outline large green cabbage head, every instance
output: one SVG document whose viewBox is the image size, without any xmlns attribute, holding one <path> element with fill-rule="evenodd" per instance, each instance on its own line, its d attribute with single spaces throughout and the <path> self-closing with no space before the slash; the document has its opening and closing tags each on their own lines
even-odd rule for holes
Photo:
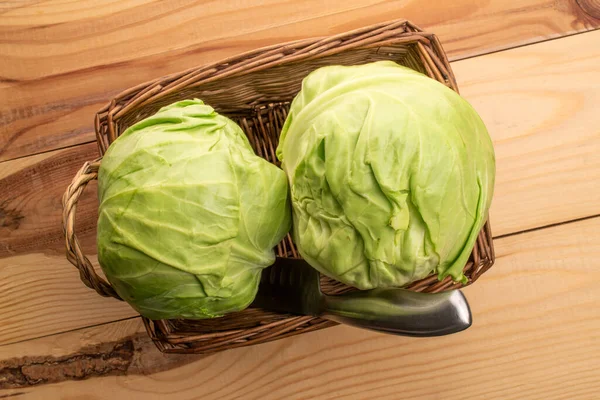
<svg viewBox="0 0 600 400">
<path fill-rule="evenodd" d="M 158 113 L 131 126 L 109 148 L 102 161 L 99 172 L 99 213 L 97 243 L 101 267 L 119 295 L 143 315 L 152 319 L 177 318 L 208 318 L 243 309 L 253 301 L 257 291 L 261 270 L 274 261 L 273 248 L 289 230 L 291 221 L 286 177 L 283 171 L 254 154 L 245 135 L 237 125 L 198 100 L 187 100 L 162 108 Z"/>
<path fill-rule="evenodd" d="M 386 61 L 351 67 L 333 66 L 318 69 L 305 78 L 301 91 L 294 100 L 282 132 L 277 153 L 290 182 L 294 238 L 301 254 L 311 265 L 328 276 L 361 289 L 403 285 L 422 278 L 435 271 L 441 279 L 449 275 L 456 281 L 466 281 L 462 271 L 486 218 L 493 191 L 495 164 L 492 143 L 484 125 L 474 109 L 459 95 L 442 84 L 408 68 Z"/>
</svg>

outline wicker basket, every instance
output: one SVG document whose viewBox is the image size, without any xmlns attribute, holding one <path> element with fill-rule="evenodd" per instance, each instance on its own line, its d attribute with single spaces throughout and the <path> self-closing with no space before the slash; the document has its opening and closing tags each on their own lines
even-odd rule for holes
<svg viewBox="0 0 600 400">
<path fill-rule="evenodd" d="M 230 58 L 217 63 L 188 70 L 139 85 L 123 92 L 98 112 L 95 118 L 95 128 L 100 154 L 130 125 L 154 113 L 161 107 L 177 100 L 196 97 L 201 99 L 221 113 L 235 120 L 244 130 L 257 154 L 276 164 L 275 150 L 290 102 L 299 90 L 302 80 L 310 71 L 325 65 L 350 65 L 383 60 L 391 60 L 419 71 L 457 91 L 456 82 L 444 52 L 436 36 L 425 32 L 407 21 L 393 21 L 364 28 L 331 37 L 303 40 L 267 47 Z M 252 308 L 220 318 L 207 320 L 144 320 L 149 335 L 161 351 L 172 353 L 210 353 L 265 342 L 324 328 L 336 324 L 319 318 L 283 314 Z M 83 254 L 74 229 L 76 205 L 87 183 L 96 178 L 100 159 L 84 164 L 63 197 L 64 214 L 63 219 L 67 248 L 67 258 L 79 269 L 82 282 L 102 295 L 119 298 L 109 283 L 97 274 L 88 258 Z M 494 253 L 489 221 L 480 233 L 464 272 L 470 284 L 494 264 Z M 433 275 L 407 286 L 413 291 L 436 292 L 462 287 L 449 279 L 440 281 Z M 289 234 L 277 247 L 278 256 L 299 257 Z M 350 289 L 345 285 L 322 277 L 324 291 L 334 295 Z"/>
</svg>

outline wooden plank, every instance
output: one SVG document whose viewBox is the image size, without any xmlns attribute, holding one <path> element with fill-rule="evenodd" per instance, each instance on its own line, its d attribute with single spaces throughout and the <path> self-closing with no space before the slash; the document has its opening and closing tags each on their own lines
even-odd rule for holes
<svg viewBox="0 0 600 400">
<path fill-rule="evenodd" d="M 62 211 L 61 198 L 77 170 L 87 161 L 99 157 L 95 142 L 63 150 L 36 156 L 37 162 L 33 163 L 27 158 L 1 163 L 0 184 L 0 257 L 41 251 L 64 254 L 64 240 L 62 233 Z M 95 223 L 97 219 L 97 202 L 96 185 L 94 181 L 81 198 L 79 207 L 86 211 L 79 214 L 77 221 L 84 247 L 88 250 L 95 248 Z"/>
<path fill-rule="evenodd" d="M 600 48 L 594 45 L 600 41 L 600 30 L 563 39 L 466 60 L 454 63 L 465 95 L 479 110 L 487 124 L 494 140 L 497 153 L 498 175 L 492 213 L 492 225 L 497 236 L 573 219 L 600 214 L 600 185 L 600 128 L 597 124 L 596 110 L 600 109 Z M 94 144 L 59 151 L 31 166 L 21 159 L 0 164 L 15 172 L 0 181 L 0 265 L 9 265 L 20 274 L 6 276 L 4 285 L 11 288 L 10 294 L 0 292 L 1 313 L 21 314 L 19 321 L 7 321 L 0 330 L 0 344 L 56 333 L 133 315 L 125 305 L 99 296 L 83 287 L 75 270 L 64 258 L 64 240 L 62 236 L 60 196 L 83 161 L 97 157 Z M 96 188 L 92 185 L 81 200 L 77 217 L 78 234 L 90 259 L 95 259 Z M 45 297 L 39 294 L 42 289 L 51 293 L 53 304 L 51 311 L 47 310 Z M 42 288 L 28 279 L 33 276 L 54 282 Z M 21 312 L 20 302 L 14 299 L 27 300 L 32 307 Z M 85 293 L 86 298 L 81 303 L 74 300 Z M 69 288 L 80 288 L 75 296 Z"/>
<path fill-rule="evenodd" d="M 94 291 L 84 286 L 75 267 L 67 262 L 64 254 L 55 254 L 32 253 L 8 258 L 0 259 L 0 313 L 2 320 L 0 327 L 0 344 L 11 343 L 111 321 L 138 315 L 126 303 L 113 299 L 102 298 Z M 94 254 L 91 258 L 97 268 L 97 260 Z"/>
<path fill-rule="evenodd" d="M 94 112 L 120 91 L 144 81 L 270 44 L 311 36 L 329 35 L 391 19 L 406 18 L 439 35 L 451 57 L 464 57 L 598 28 L 600 19 L 587 2 L 585 11 L 573 0 L 491 0 L 484 2 L 474 0 L 430 1 L 426 6 L 416 1 L 347 0 L 338 2 L 314 0 L 295 2 L 293 13 L 287 0 L 197 2 L 190 0 L 169 1 L 135 0 L 108 3 L 98 0 L 73 2 L 15 2 L 3 4 L 0 16 L 0 161 L 57 149 L 93 140 L 91 133 Z"/>
<path fill-rule="evenodd" d="M 462 93 L 480 114 L 487 126 L 493 139 L 497 160 L 497 172 L 494 198 L 491 212 L 494 234 L 500 235 L 587 216 L 600 214 L 600 144 L 600 126 L 597 122 L 600 100 L 600 30 L 581 35 L 452 63 Z"/>
<path fill-rule="evenodd" d="M 160 355 L 143 334 L 138 319 L 115 323 L 13 345 L 0 346 L 0 386 L 6 395 L 21 393 L 24 398 L 124 398 L 191 399 L 200 396 L 204 399 L 288 400 L 314 398 L 325 400 L 348 398 L 357 399 L 504 399 L 593 399 L 600 388 L 600 314 L 597 305 L 600 301 L 600 218 L 594 218 L 496 240 L 498 265 L 476 284 L 465 290 L 474 314 L 474 325 L 464 333 L 438 338 L 416 339 L 377 334 L 348 327 L 338 327 L 252 347 L 233 350 L 206 357 L 192 356 Z"/>
</svg>

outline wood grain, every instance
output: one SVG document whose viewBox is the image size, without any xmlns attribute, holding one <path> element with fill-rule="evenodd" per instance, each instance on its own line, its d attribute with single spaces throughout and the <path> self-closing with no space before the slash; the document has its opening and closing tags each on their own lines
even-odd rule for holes
<svg viewBox="0 0 600 400">
<path fill-rule="evenodd" d="M 97 147 L 94 142 L 68 149 L 35 156 L 36 162 L 30 162 L 29 157 L 1 164 L 0 185 L 0 257 L 9 255 L 24 254 L 32 252 L 59 253 L 64 254 L 64 241 L 61 224 L 62 212 L 61 198 L 76 171 L 87 161 L 96 157 Z M 97 219 L 97 196 L 94 182 L 80 200 L 80 208 L 87 211 L 78 215 L 78 225 L 85 249 L 93 249 L 95 241 L 95 223 Z"/>
<path fill-rule="evenodd" d="M 139 335 L 141 327 L 137 319 L 101 326 L 13 345 L 0 347 L 0 374 L 7 383 L 21 364 L 26 377 L 39 377 L 42 381 L 15 385 L 4 394 L 22 393 L 26 399 L 75 398 L 99 399 L 104 398 L 259 400 L 338 399 L 503 399 L 594 399 L 600 387 L 600 314 L 597 305 L 600 300 L 600 217 L 499 239 L 496 243 L 498 265 L 476 284 L 465 290 L 474 314 L 474 326 L 461 334 L 437 338 L 415 339 L 376 334 L 347 327 L 338 327 L 248 348 L 233 350 L 203 358 L 196 356 L 163 356 L 151 347 L 148 339 Z M 127 367 L 108 369 L 105 375 L 89 368 L 91 380 L 73 381 L 65 372 L 75 368 L 70 364 L 77 355 L 86 356 L 93 347 L 112 349 L 127 342 L 135 343 L 124 357 Z M 34 367 L 45 359 L 57 361 L 42 372 Z M 46 385 L 44 379 L 53 379 L 58 383 Z"/>
<path fill-rule="evenodd" d="M 288 0 L 222 1 L 175 0 L 167 2 L 148 0 L 133 0 L 109 3 L 99 0 L 44 2 L 31 1 L 2 3 L 0 11 L 0 161 L 57 149 L 93 140 L 91 132 L 94 112 L 120 91 L 145 81 L 262 46 L 300 38 L 332 34 L 391 19 L 405 18 L 439 35 L 451 57 L 464 57 L 598 28 L 600 17 L 583 11 L 575 0 L 477 0 L 429 1 L 426 6 L 418 0 L 384 1 L 380 0 L 308 1 L 294 2 L 292 13 Z"/>
<path fill-rule="evenodd" d="M 600 107 L 600 48 L 594 45 L 600 42 L 600 31 L 589 33 L 453 63 L 464 95 L 475 105 L 489 128 L 497 153 L 497 175 L 496 192 L 492 208 L 492 225 L 495 235 L 502 235 L 600 213 L 600 128 L 597 123 L 597 111 Z M 11 271 L 20 271 L 15 275 L 5 275 L 4 284 L 11 292 L 0 292 L 0 314 L 21 315 L 18 319 L 8 319 L 0 329 L 0 343 L 8 343 L 83 327 L 133 315 L 127 306 L 111 299 L 102 298 L 83 286 L 76 271 L 65 259 L 61 223 L 60 196 L 83 161 L 97 157 L 95 145 L 85 145 L 56 152 L 31 165 L 22 159 L 1 163 L 14 173 L 0 180 L 0 229 L 0 265 L 11 265 Z M 91 186 L 82 199 L 77 216 L 77 232 L 90 259 L 95 260 L 95 226 L 97 205 L 95 187 Z M 37 294 L 43 288 L 30 277 L 52 282 L 41 295 Z M 21 302 L 26 302 L 31 306 L 21 311 Z M 81 294 L 83 302 L 75 301 Z"/>
<path fill-rule="evenodd" d="M 461 92 L 480 114 L 492 136 L 497 159 L 497 172 L 494 198 L 491 212 L 492 226 L 496 235 L 501 235 L 592 215 L 600 215 L 600 126 L 597 122 L 600 101 L 600 30 L 581 35 L 452 63 Z"/>
<path fill-rule="evenodd" d="M 0 260 L 0 312 L 2 323 L 0 327 L 0 344 L 16 342 L 101 323 L 112 321 L 137 315 L 126 303 L 112 299 L 105 299 L 83 285 L 75 268 L 67 262 L 64 255 L 51 255 L 39 253 L 32 253 L 3 259 Z M 94 255 L 91 259 L 98 266 Z"/>
<path fill-rule="evenodd" d="M 600 0 L 577 0 L 578 5 L 589 15 L 595 18 L 600 18 Z"/>
<path fill-rule="evenodd" d="M 0 179 L 3 179 L 10 175 L 11 175 L 18 171 L 23 170 L 30 166 L 40 163 L 42 160 L 53 157 L 61 151 L 59 150 L 55 151 L 51 151 L 30 156 L 20 158 L 13 160 L 9 163 L 4 163 L 0 168 Z"/>
</svg>

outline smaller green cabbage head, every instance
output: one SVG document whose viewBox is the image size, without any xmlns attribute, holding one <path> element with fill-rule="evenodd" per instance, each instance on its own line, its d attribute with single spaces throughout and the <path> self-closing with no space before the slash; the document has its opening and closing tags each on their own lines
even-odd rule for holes
<svg viewBox="0 0 600 400">
<path fill-rule="evenodd" d="M 331 66 L 318 69 L 304 79 L 301 91 L 294 99 L 280 138 L 277 154 L 290 183 L 293 212 L 293 234 L 300 253 L 312 266 L 328 276 L 361 289 L 381 287 L 400 287 L 436 271 L 440 280 L 450 275 L 456 281 L 466 282 L 463 270 L 479 233 L 486 220 L 493 193 L 495 166 L 493 147 L 485 126 L 473 108 L 459 95 L 442 84 L 415 71 L 387 61 L 355 66 Z"/>
<path fill-rule="evenodd" d="M 141 314 L 152 319 L 193 318 L 210 318 L 246 308 L 255 298 L 262 269 L 273 263 L 275 257 L 273 248 L 289 230 L 291 221 L 287 181 L 283 171 L 255 154 L 240 127 L 198 99 L 178 102 L 160 109 L 156 114 L 131 126 L 111 145 L 103 158 L 99 171 L 99 215 L 97 231 L 98 256 L 102 269 L 117 293 Z"/>
</svg>

